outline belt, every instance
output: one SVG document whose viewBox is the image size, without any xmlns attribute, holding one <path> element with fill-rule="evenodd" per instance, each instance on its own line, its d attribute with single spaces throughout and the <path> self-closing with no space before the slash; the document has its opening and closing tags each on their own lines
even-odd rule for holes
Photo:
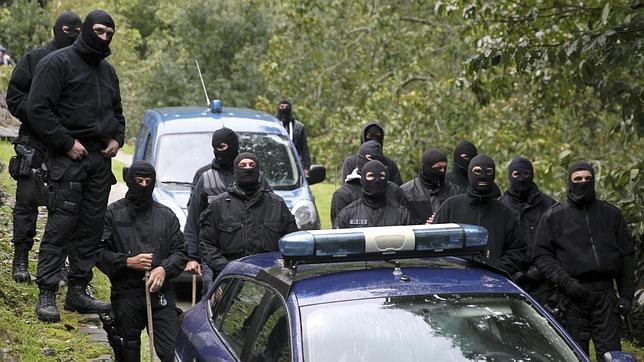
<svg viewBox="0 0 644 362">
<path fill-rule="evenodd" d="M 600 281 L 598 282 L 593 282 L 583 283 L 585 282 L 580 283 L 582 287 L 588 291 L 597 291 L 612 290 L 613 288 L 613 281 Z"/>
<path fill-rule="evenodd" d="M 88 139 L 84 140 L 79 140 L 79 141 L 85 148 L 88 152 L 97 152 L 102 150 L 105 148 L 105 144 L 106 143 L 101 140 L 91 139 Z"/>
<path fill-rule="evenodd" d="M 145 297 L 145 289 L 141 288 L 136 288 L 138 289 L 132 289 L 126 290 L 124 289 L 120 290 L 116 290 L 112 289 L 111 294 L 111 299 L 123 299 L 132 298 Z"/>
</svg>

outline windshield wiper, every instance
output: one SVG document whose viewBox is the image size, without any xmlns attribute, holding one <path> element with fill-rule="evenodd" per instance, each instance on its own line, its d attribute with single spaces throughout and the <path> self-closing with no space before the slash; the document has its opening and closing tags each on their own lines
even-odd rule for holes
<svg viewBox="0 0 644 362">
<path fill-rule="evenodd" d="M 165 184 L 182 185 L 192 185 L 192 183 L 191 182 L 177 181 L 161 181 L 161 183 Z"/>
</svg>

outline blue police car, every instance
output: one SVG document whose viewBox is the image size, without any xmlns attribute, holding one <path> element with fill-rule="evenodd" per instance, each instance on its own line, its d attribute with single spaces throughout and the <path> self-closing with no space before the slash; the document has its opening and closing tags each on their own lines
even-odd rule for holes
<svg viewBox="0 0 644 362">
<path fill-rule="evenodd" d="M 177 216 L 183 229 L 186 221 L 187 205 L 194 174 L 202 166 L 210 164 L 214 156 L 211 142 L 212 132 L 225 126 L 235 131 L 240 139 L 240 151 L 250 151 L 255 153 L 260 160 L 263 172 L 274 192 L 282 197 L 293 214 L 300 229 L 319 229 L 319 217 L 309 185 L 323 181 L 325 177 L 325 170 L 323 166 L 313 165 L 309 171 L 309 176 L 305 177 L 297 152 L 280 122 L 272 115 L 248 109 L 222 107 L 220 100 L 214 100 L 209 107 L 176 107 L 153 109 L 146 112 L 142 120 L 138 133 L 133 160 L 147 160 L 156 168 L 157 182 L 153 195 L 154 199 L 172 209 Z"/>
<path fill-rule="evenodd" d="M 590 361 L 577 345 L 543 308 L 499 271 L 479 263 L 458 257 L 481 253 L 487 245 L 487 230 L 478 226 L 454 224 L 369 228 L 344 230 L 302 231 L 287 235 L 279 241 L 279 252 L 251 256 L 230 262 L 201 301 L 181 316 L 175 356 L 180 361 L 458 361 Z"/>
</svg>

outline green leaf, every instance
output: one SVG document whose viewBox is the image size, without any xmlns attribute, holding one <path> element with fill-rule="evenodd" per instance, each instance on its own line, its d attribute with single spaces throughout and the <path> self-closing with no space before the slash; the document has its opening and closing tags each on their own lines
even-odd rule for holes
<svg viewBox="0 0 644 362">
<path fill-rule="evenodd" d="M 637 169 L 631 169 L 630 172 L 630 180 L 634 180 L 638 177 L 640 170 L 636 168 Z"/>
<path fill-rule="evenodd" d="M 611 8 L 610 2 L 607 1 L 602 11 L 601 19 L 602 25 L 606 25 L 608 22 L 608 18 L 610 14 Z"/>
</svg>

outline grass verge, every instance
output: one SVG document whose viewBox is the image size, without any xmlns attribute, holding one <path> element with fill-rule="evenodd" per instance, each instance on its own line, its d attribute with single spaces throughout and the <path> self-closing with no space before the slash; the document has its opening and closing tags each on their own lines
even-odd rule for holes
<svg viewBox="0 0 644 362">
<path fill-rule="evenodd" d="M 310 188 L 315 198 L 316 205 L 319 215 L 322 229 L 331 229 L 330 208 L 332 196 L 335 189 L 334 185 L 330 183 L 321 183 L 310 186 Z"/>
</svg>

